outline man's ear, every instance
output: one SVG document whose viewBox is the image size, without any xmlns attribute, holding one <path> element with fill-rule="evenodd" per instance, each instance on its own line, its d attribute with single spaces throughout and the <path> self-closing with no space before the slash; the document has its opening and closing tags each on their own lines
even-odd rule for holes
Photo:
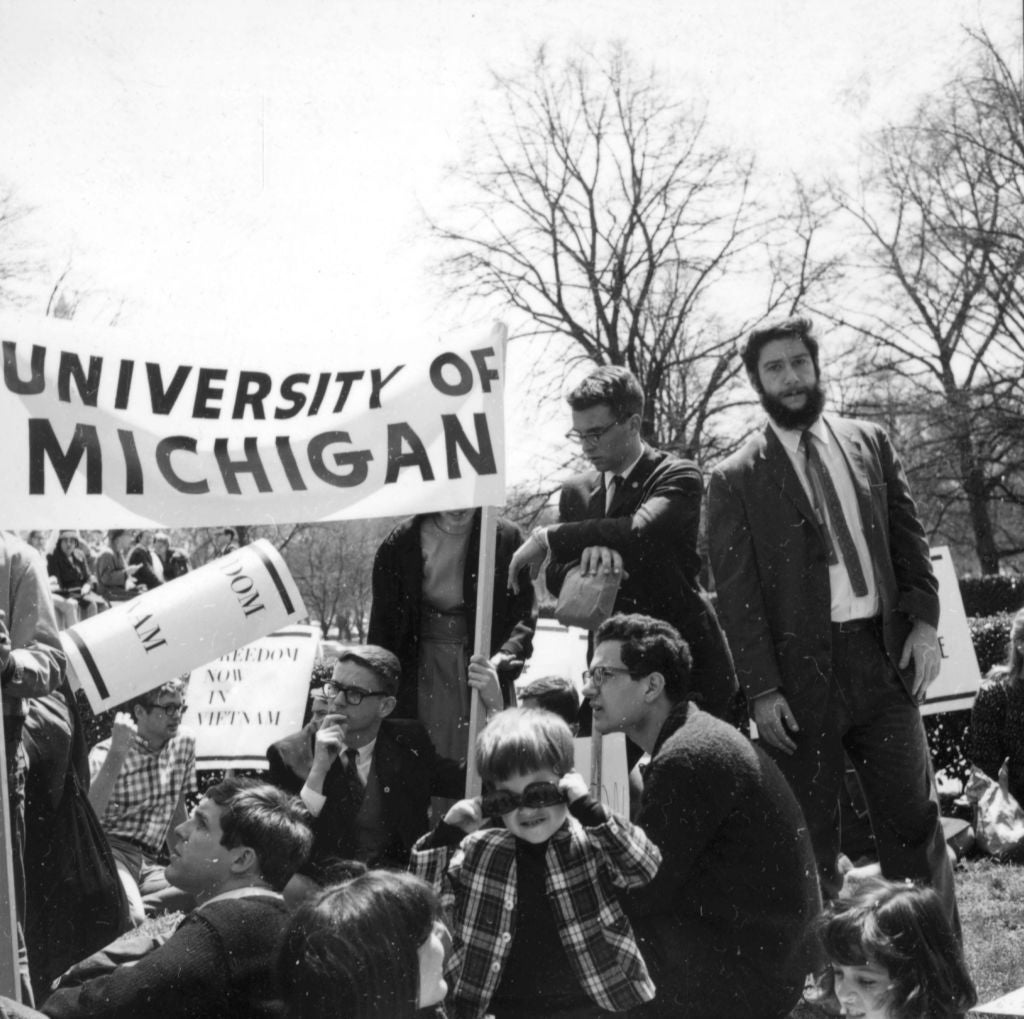
<svg viewBox="0 0 1024 1019">
<path fill-rule="evenodd" d="M 260 872 L 260 863 L 257 855 L 251 847 L 242 845 L 234 847 L 230 850 L 236 854 L 232 862 L 231 867 L 232 872 L 238 874 L 243 874 L 252 871 Z"/>
<path fill-rule="evenodd" d="M 381 720 L 387 717 L 393 712 L 397 704 L 397 697 L 390 695 L 381 699 L 379 712 Z"/>
<path fill-rule="evenodd" d="M 657 700 L 664 691 L 666 685 L 664 675 L 659 671 L 655 671 L 646 675 L 640 682 L 645 683 L 644 700 L 650 703 Z"/>
</svg>

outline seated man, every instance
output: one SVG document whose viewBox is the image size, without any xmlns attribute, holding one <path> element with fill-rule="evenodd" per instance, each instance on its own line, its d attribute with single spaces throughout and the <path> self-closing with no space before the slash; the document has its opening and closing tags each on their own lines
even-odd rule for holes
<svg viewBox="0 0 1024 1019">
<path fill-rule="evenodd" d="M 273 962 L 287 915 L 281 889 L 307 856 L 312 841 L 308 814 L 300 801 L 271 786 L 249 780 L 228 780 L 211 787 L 190 818 L 178 828 L 181 842 L 168 867 L 168 878 L 196 898 L 199 905 L 181 924 L 170 939 L 135 962 L 71 987 L 63 984 L 44 1003 L 44 1014 L 59 1019 L 94 1017 L 136 1019 L 141 1016 L 247 1019 L 281 1014 L 272 980 Z"/>
<path fill-rule="evenodd" d="M 315 817 L 312 862 L 329 856 L 360 860 L 371 866 L 407 867 L 412 845 L 427 829 L 431 796 L 460 797 L 465 787 L 464 766 L 438 755 L 421 722 L 388 717 L 395 708 L 400 678 L 400 665 L 396 656 L 382 647 L 368 645 L 344 650 L 335 665 L 332 680 L 323 686 L 331 709 L 315 737 L 314 761 L 301 795 Z M 493 691 L 500 707 L 500 692 L 493 674 Z"/>
<path fill-rule="evenodd" d="M 636 1017 L 784 1017 L 795 1007 L 811 964 L 809 934 L 820 907 L 815 860 L 801 809 L 777 766 L 734 727 L 706 713 L 688 700 L 691 660 L 687 646 L 673 626 L 648 616 L 615 615 L 599 627 L 584 695 L 591 700 L 594 728 L 603 733 L 621 731 L 650 754 L 637 822 L 662 852 L 662 865 L 653 883 L 629 894 L 626 907 L 658 991 L 654 1001 L 636 1010 Z"/>
<path fill-rule="evenodd" d="M 179 730 L 185 709 L 182 681 L 175 679 L 129 702 L 130 715 L 120 712 L 115 718 L 112 737 L 94 746 L 89 757 L 91 780 L 89 798 L 110 843 L 127 896 L 133 922 L 138 925 L 146 917 L 142 898 L 168 887 L 163 871 L 164 846 L 169 832 L 186 817 L 185 795 L 196 790 L 195 767 L 195 736 Z"/>
</svg>

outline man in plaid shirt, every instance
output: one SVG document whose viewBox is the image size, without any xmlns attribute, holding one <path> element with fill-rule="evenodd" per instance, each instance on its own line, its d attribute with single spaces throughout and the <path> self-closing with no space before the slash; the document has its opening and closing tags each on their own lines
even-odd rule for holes
<svg viewBox="0 0 1024 1019">
<path fill-rule="evenodd" d="M 413 850 L 411 869 L 438 889 L 452 923 L 454 943 L 449 967 L 453 1019 L 478 1019 L 488 1013 L 499 1019 L 526 1019 L 537 1016 L 582 1019 L 623 1011 L 653 999 L 655 989 L 616 893 L 642 887 L 654 878 L 660 863 L 660 853 L 639 828 L 612 814 L 590 796 L 585 780 L 573 770 L 572 734 L 564 721 L 548 711 L 512 708 L 495 716 L 479 736 L 476 749 L 478 766 L 487 794 L 455 803 L 436 830 L 420 839 Z M 504 826 L 481 828 L 486 818 L 500 818 Z"/>
<path fill-rule="evenodd" d="M 194 735 L 179 730 L 185 709 L 182 680 L 175 679 L 129 702 L 130 715 L 122 712 L 116 716 L 111 738 L 98 743 L 90 753 L 90 800 L 108 837 L 127 896 L 133 921 L 138 925 L 145 917 L 143 898 L 169 887 L 164 875 L 165 845 L 169 832 L 187 818 L 186 794 L 196 791 Z"/>
</svg>

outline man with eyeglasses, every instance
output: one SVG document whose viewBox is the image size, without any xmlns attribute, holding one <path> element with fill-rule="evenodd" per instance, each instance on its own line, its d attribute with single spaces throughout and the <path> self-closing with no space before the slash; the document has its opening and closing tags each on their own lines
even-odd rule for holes
<svg viewBox="0 0 1024 1019">
<path fill-rule="evenodd" d="M 129 903 L 132 921 L 137 925 L 146 918 L 144 898 L 153 898 L 170 886 L 164 875 L 168 835 L 187 818 L 186 796 L 197 791 L 195 768 L 195 736 L 180 729 L 186 708 L 183 697 L 184 683 L 176 678 L 128 702 L 128 711 L 116 715 L 111 737 L 97 744 L 90 753 L 90 801 L 108 838 Z"/>
<path fill-rule="evenodd" d="M 736 720 L 737 682 L 728 649 L 714 609 L 698 578 L 702 563 L 697 548 L 703 486 L 700 471 L 693 462 L 650 447 L 641 438 L 644 396 L 636 377 L 624 367 L 598 367 L 567 395 L 574 427 L 566 437 L 578 443 L 593 469 L 568 480 L 561 490 L 558 523 L 535 531 L 514 556 L 509 571 L 513 589 L 520 570 L 528 565 L 535 577 L 550 549 L 550 561 L 546 571 L 547 588 L 557 595 L 570 568 L 580 564 L 583 573 L 622 572 L 614 612 L 639 612 L 667 621 L 679 630 L 691 647 L 694 660 L 693 691 L 701 696 L 704 709 L 721 718 Z"/>
<path fill-rule="evenodd" d="M 413 843 L 427 830 L 431 796 L 462 797 L 465 785 L 465 765 L 438 755 L 422 724 L 414 720 L 389 718 L 395 707 L 400 679 L 399 658 L 380 646 L 366 645 L 342 650 L 330 680 L 323 685 L 329 704 L 328 714 L 316 734 L 313 764 L 300 795 L 314 816 L 314 844 L 310 863 L 313 867 L 332 857 L 357 859 L 371 866 L 407 867 Z M 470 670 L 470 683 L 482 691 L 486 704 L 499 710 L 502 705 L 496 672 L 483 656 L 476 656 Z"/>
<path fill-rule="evenodd" d="M 810 937 L 820 903 L 812 846 L 798 802 L 776 765 L 737 729 L 706 713 L 690 700 L 690 653 L 676 630 L 662 621 L 638 614 L 613 616 L 599 627 L 583 694 L 592 704 L 594 728 L 600 733 L 622 732 L 649 755 L 637 824 L 662 853 L 662 865 L 650 885 L 627 894 L 625 906 L 658 992 L 654 1001 L 630 1014 L 645 1019 L 696 1019 L 710 1016 L 783 1018 L 795 1007 L 811 964 Z"/>
</svg>

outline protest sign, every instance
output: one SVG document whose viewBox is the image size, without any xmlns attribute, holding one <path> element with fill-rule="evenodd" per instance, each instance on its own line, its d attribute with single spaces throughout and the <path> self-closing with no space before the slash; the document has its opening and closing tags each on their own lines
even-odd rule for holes
<svg viewBox="0 0 1024 1019">
<path fill-rule="evenodd" d="M 227 653 L 191 672 L 188 690 L 189 712 L 188 723 L 196 738 L 196 764 L 199 769 L 230 768 L 266 769 L 265 751 L 270 744 L 301 729 L 309 694 L 310 678 L 318 647 L 318 627 L 297 626 L 280 630 Z"/>
<path fill-rule="evenodd" d="M 954 567 L 948 546 L 931 548 L 931 561 L 938 581 L 941 611 L 938 629 L 941 663 L 939 675 L 929 688 L 926 701 L 921 707 L 922 715 L 970 708 L 980 685 L 981 676 Z"/>
<path fill-rule="evenodd" d="M 12 528 L 80 527 L 218 526 L 227 520 L 242 524 L 379 517 L 504 503 L 503 391 L 505 327 L 497 325 L 486 339 L 450 348 L 441 343 L 356 342 L 338 336 L 283 338 L 274 347 L 233 349 L 200 336 L 140 336 L 127 329 L 99 329 L 47 318 L 34 319 L 0 315 L 3 367 L 0 415 L 5 441 L 5 521 Z"/>
<path fill-rule="evenodd" d="M 63 631 L 61 637 L 73 682 L 84 690 L 95 713 L 106 710 L 250 642 L 307 616 L 300 594 L 281 556 L 270 543 L 261 539 L 174 580 Z"/>
<path fill-rule="evenodd" d="M 625 735 L 620 732 L 603 735 L 600 739 L 578 738 L 574 740 L 575 770 L 591 784 L 591 794 L 597 798 L 610 810 L 624 817 L 629 817 L 629 793 Z M 600 779 L 599 786 L 592 783 L 592 755 L 594 746 L 600 747 L 601 758 L 599 771 Z"/>
</svg>

